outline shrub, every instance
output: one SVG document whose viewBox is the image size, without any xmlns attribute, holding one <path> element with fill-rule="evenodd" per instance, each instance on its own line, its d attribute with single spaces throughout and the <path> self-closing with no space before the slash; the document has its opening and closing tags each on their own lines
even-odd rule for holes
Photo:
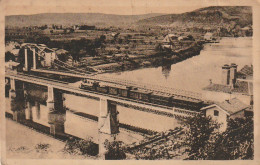
<svg viewBox="0 0 260 165">
<path fill-rule="evenodd" d="M 122 148 L 123 142 L 119 141 L 108 142 L 107 139 L 104 144 L 106 149 L 107 149 L 107 151 L 105 155 L 105 159 L 108 160 L 121 160 L 126 158 L 126 155 L 124 151 L 124 150 L 123 146 Z"/>
<path fill-rule="evenodd" d="M 84 155 L 87 154 L 93 156 L 97 155 L 98 153 L 98 145 L 96 144 L 90 139 L 85 140 L 81 139 L 75 139 L 71 137 L 66 142 L 64 149 L 64 151 L 73 154 L 80 154 Z"/>
</svg>

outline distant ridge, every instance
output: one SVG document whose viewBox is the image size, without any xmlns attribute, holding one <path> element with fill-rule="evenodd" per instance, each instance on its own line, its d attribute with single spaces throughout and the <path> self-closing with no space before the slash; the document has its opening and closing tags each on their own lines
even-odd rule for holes
<svg viewBox="0 0 260 165">
<path fill-rule="evenodd" d="M 16 15 L 6 16 L 6 26 L 14 27 L 14 26 L 18 27 L 33 26 L 39 26 L 47 24 L 48 25 L 54 24 L 65 25 L 83 24 L 94 25 L 127 25 L 138 21 L 144 19 L 153 17 L 158 16 L 164 14 L 155 13 L 139 15 L 116 15 L 112 14 L 92 13 L 41 13 L 43 14 L 25 15 Z"/>
<path fill-rule="evenodd" d="M 181 26 L 191 27 L 196 26 L 209 26 L 230 24 L 232 21 L 241 26 L 252 25 L 252 8 L 247 6 L 210 6 L 212 7 L 208 7 L 195 10 L 191 12 L 188 12 L 180 14 L 170 14 L 157 16 L 150 18 L 146 18 L 138 21 L 139 26 L 140 25 L 162 25 Z"/>
</svg>

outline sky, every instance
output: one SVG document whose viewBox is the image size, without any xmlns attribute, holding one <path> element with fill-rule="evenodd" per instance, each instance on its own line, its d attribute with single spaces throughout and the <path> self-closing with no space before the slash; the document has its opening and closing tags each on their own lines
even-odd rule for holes
<svg viewBox="0 0 260 165">
<path fill-rule="evenodd" d="M 181 13 L 195 10 L 196 9 L 209 6 L 201 0 L 197 1 L 191 0 L 156 0 L 24 0 L 20 1 L 14 0 L 5 0 L 5 15 L 25 15 L 43 13 L 103 13 L 107 14 L 130 15 L 142 14 L 153 13 Z"/>
</svg>

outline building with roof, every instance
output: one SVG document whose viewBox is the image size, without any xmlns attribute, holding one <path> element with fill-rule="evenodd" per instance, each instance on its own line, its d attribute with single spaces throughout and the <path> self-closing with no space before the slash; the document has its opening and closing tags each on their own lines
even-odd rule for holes
<svg viewBox="0 0 260 165">
<path fill-rule="evenodd" d="M 233 98 L 233 99 L 222 101 L 224 102 L 216 102 L 208 106 L 202 108 L 201 111 L 203 111 L 206 116 L 209 116 L 214 120 L 221 124 L 219 131 L 225 131 L 227 127 L 227 120 L 230 118 L 242 118 L 253 115 L 252 107 L 248 105 L 245 104 L 238 99 L 237 98 Z"/>
<path fill-rule="evenodd" d="M 245 78 L 242 79 L 237 76 L 242 73 L 239 72 L 241 71 L 237 72 L 237 65 L 235 64 L 227 65 L 227 64 L 222 67 L 222 71 L 221 84 L 212 83 L 210 80 L 210 84 L 204 88 L 203 89 L 203 96 L 205 100 L 221 102 L 229 99 L 236 98 L 248 105 L 252 105 L 253 103 L 253 86 L 252 75 L 250 80 L 249 76 L 247 79 Z"/>
<path fill-rule="evenodd" d="M 204 40 L 209 41 L 211 41 L 213 38 L 213 34 L 209 32 L 207 32 L 204 36 Z"/>
</svg>

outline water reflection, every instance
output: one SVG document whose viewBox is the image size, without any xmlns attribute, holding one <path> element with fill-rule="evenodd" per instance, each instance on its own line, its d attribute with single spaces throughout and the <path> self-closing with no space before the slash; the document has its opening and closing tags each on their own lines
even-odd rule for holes
<svg viewBox="0 0 260 165">
<path fill-rule="evenodd" d="M 10 98 L 6 97 L 6 112 L 10 118 L 20 123 L 47 134 L 50 134 L 58 138 L 64 139 L 66 137 L 71 136 L 80 138 L 85 139 L 91 139 L 97 144 L 99 140 L 98 124 L 97 117 L 99 114 L 99 101 L 83 97 L 66 94 L 65 95 L 66 100 L 64 101 L 67 107 L 56 109 L 49 109 L 46 104 L 41 101 L 45 99 L 45 94 L 42 93 L 38 96 L 40 88 L 36 89 L 32 89 L 28 89 L 28 91 L 25 91 L 27 97 L 14 97 Z M 120 132 L 117 136 L 117 139 L 123 141 L 128 144 L 142 140 L 143 136 L 139 133 L 132 132 L 126 129 L 120 128 Z M 77 101 L 72 100 L 78 100 L 82 104 L 80 106 Z"/>
<path fill-rule="evenodd" d="M 162 66 L 162 73 L 164 76 L 166 80 L 168 77 L 169 77 L 171 69 L 171 65 L 164 65 L 166 66 Z"/>
</svg>

